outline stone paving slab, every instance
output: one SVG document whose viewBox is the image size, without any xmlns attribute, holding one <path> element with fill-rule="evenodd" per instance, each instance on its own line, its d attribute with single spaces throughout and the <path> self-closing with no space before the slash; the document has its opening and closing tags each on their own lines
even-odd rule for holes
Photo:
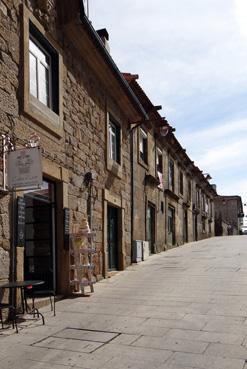
<svg viewBox="0 0 247 369">
<path fill-rule="evenodd" d="M 223 344 L 217 343 L 213 343 L 208 346 L 206 354 L 217 356 L 229 358 L 243 359 L 243 360 L 247 361 L 247 348 L 246 346 Z"/>
<path fill-rule="evenodd" d="M 132 344 L 134 346 L 152 348 L 164 350 L 169 350 L 175 352 L 182 352 L 199 353 L 203 353 L 206 349 L 208 347 L 208 343 L 203 342 L 199 342 L 186 339 L 179 339 L 171 337 L 166 338 L 162 337 L 155 337 L 143 336 L 138 339 Z"/>
<path fill-rule="evenodd" d="M 184 353 L 177 352 L 173 354 L 172 358 L 167 362 L 168 368 L 170 364 L 172 365 L 176 365 L 179 367 L 187 366 L 191 368 L 209 369 L 243 369 L 244 364 L 244 360 L 240 359 L 232 359 L 221 357 L 207 355 Z"/>
<path fill-rule="evenodd" d="M 244 334 L 236 334 L 230 333 L 216 332 L 198 331 L 188 330 L 174 329 L 170 329 L 166 335 L 166 337 L 175 338 L 175 339 L 197 341 L 212 343 L 235 344 L 241 345 L 243 342 L 246 335 Z"/>
</svg>

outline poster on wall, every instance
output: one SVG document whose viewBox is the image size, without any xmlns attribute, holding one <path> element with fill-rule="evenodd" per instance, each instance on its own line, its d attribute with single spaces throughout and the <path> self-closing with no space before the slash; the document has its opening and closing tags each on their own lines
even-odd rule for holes
<svg viewBox="0 0 247 369">
<path fill-rule="evenodd" d="M 41 156 L 40 149 L 36 147 L 37 148 L 27 148 L 9 152 L 7 160 L 8 160 L 8 185 L 9 189 L 18 189 L 33 188 L 38 187 L 42 185 L 42 175 Z"/>
</svg>

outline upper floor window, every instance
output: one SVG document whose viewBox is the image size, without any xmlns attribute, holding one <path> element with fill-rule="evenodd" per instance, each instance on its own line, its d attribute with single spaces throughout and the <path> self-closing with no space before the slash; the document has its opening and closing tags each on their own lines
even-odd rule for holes
<svg viewBox="0 0 247 369">
<path fill-rule="evenodd" d="M 209 211 L 209 201 L 207 197 L 206 196 L 205 205 L 205 212 L 208 213 Z"/>
<path fill-rule="evenodd" d="M 184 185 L 183 183 L 184 179 L 183 173 L 181 170 L 179 173 L 179 190 L 180 194 L 184 195 L 183 194 L 184 188 L 183 189 Z"/>
<path fill-rule="evenodd" d="M 173 192 L 174 190 L 174 164 L 173 160 L 170 159 L 169 161 L 168 176 L 168 181 L 169 187 Z"/>
<path fill-rule="evenodd" d="M 29 41 L 29 62 L 30 68 L 29 72 L 30 89 L 30 93 L 40 101 L 44 104 L 49 107 L 51 106 L 51 61 L 50 55 L 46 53 L 46 52 L 42 47 L 37 45 L 35 41 L 31 38 Z"/>
<path fill-rule="evenodd" d="M 191 201 L 192 195 L 192 187 L 191 180 L 189 180 L 188 183 L 188 200 Z"/>
<path fill-rule="evenodd" d="M 53 135 L 60 138 L 64 136 L 63 123 L 63 61 L 62 50 L 59 45 L 44 28 L 26 6 L 22 1 L 22 15 L 21 52 L 23 56 L 22 80 L 23 90 L 22 108 L 24 113 L 37 124 Z"/>
<path fill-rule="evenodd" d="M 159 149 L 157 149 L 156 156 L 156 166 L 157 172 L 162 173 L 163 173 L 163 158 L 162 151 Z"/>
<path fill-rule="evenodd" d="M 147 133 L 142 129 L 140 129 L 139 142 L 139 149 L 140 157 L 145 164 L 148 164 L 148 148 Z"/>
<path fill-rule="evenodd" d="M 200 190 L 197 186 L 196 191 L 196 204 L 197 208 L 200 208 Z"/>
<path fill-rule="evenodd" d="M 120 164 L 121 160 L 120 159 L 120 127 L 115 123 L 111 117 L 110 116 L 108 129 L 109 137 L 109 155 L 110 159 L 111 159 L 119 164 Z"/>
<path fill-rule="evenodd" d="M 205 195 L 203 192 L 201 197 L 202 199 L 202 210 L 205 211 L 206 209 Z"/>
<path fill-rule="evenodd" d="M 43 104 L 58 114 L 58 98 L 59 100 L 58 91 L 58 57 L 57 53 L 50 44 L 38 30 L 30 22 L 29 49 L 29 88 L 30 94 L 38 100 Z"/>
</svg>

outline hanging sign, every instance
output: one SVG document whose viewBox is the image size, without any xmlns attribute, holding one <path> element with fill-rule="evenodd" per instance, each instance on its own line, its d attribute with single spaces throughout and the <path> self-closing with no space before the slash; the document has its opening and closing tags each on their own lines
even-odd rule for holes
<svg viewBox="0 0 247 369">
<path fill-rule="evenodd" d="M 8 152 L 8 187 L 11 189 L 19 189 L 32 188 L 39 187 L 42 183 L 42 177 L 41 154 L 39 148 L 27 148 L 19 150 Z"/>
</svg>

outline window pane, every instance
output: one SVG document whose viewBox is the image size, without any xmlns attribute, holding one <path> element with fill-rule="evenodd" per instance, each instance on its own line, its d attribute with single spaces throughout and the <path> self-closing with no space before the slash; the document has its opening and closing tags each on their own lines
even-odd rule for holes
<svg viewBox="0 0 247 369">
<path fill-rule="evenodd" d="M 110 122 L 109 125 L 109 157 L 113 160 L 120 164 L 120 131 L 119 127 L 112 122 Z"/>
<path fill-rule="evenodd" d="M 38 97 L 41 102 L 46 105 L 49 106 L 49 72 L 47 68 L 41 63 L 39 63 L 38 76 Z"/>
<path fill-rule="evenodd" d="M 30 94 L 37 98 L 37 60 L 35 56 L 30 52 L 29 53 L 29 80 L 30 90 Z"/>
<path fill-rule="evenodd" d="M 141 128 L 140 132 L 139 147 L 140 156 L 143 161 L 147 164 L 147 156 L 148 158 L 147 151 L 147 136 L 146 132 L 144 132 Z"/>
<path fill-rule="evenodd" d="M 44 104 L 47 106 L 50 106 L 50 87 L 51 89 L 50 82 L 50 57 L 40 45 L 31 39 L 29 41 L 30 69 L 30 93 L 37 98 Z"/>
</svg>

